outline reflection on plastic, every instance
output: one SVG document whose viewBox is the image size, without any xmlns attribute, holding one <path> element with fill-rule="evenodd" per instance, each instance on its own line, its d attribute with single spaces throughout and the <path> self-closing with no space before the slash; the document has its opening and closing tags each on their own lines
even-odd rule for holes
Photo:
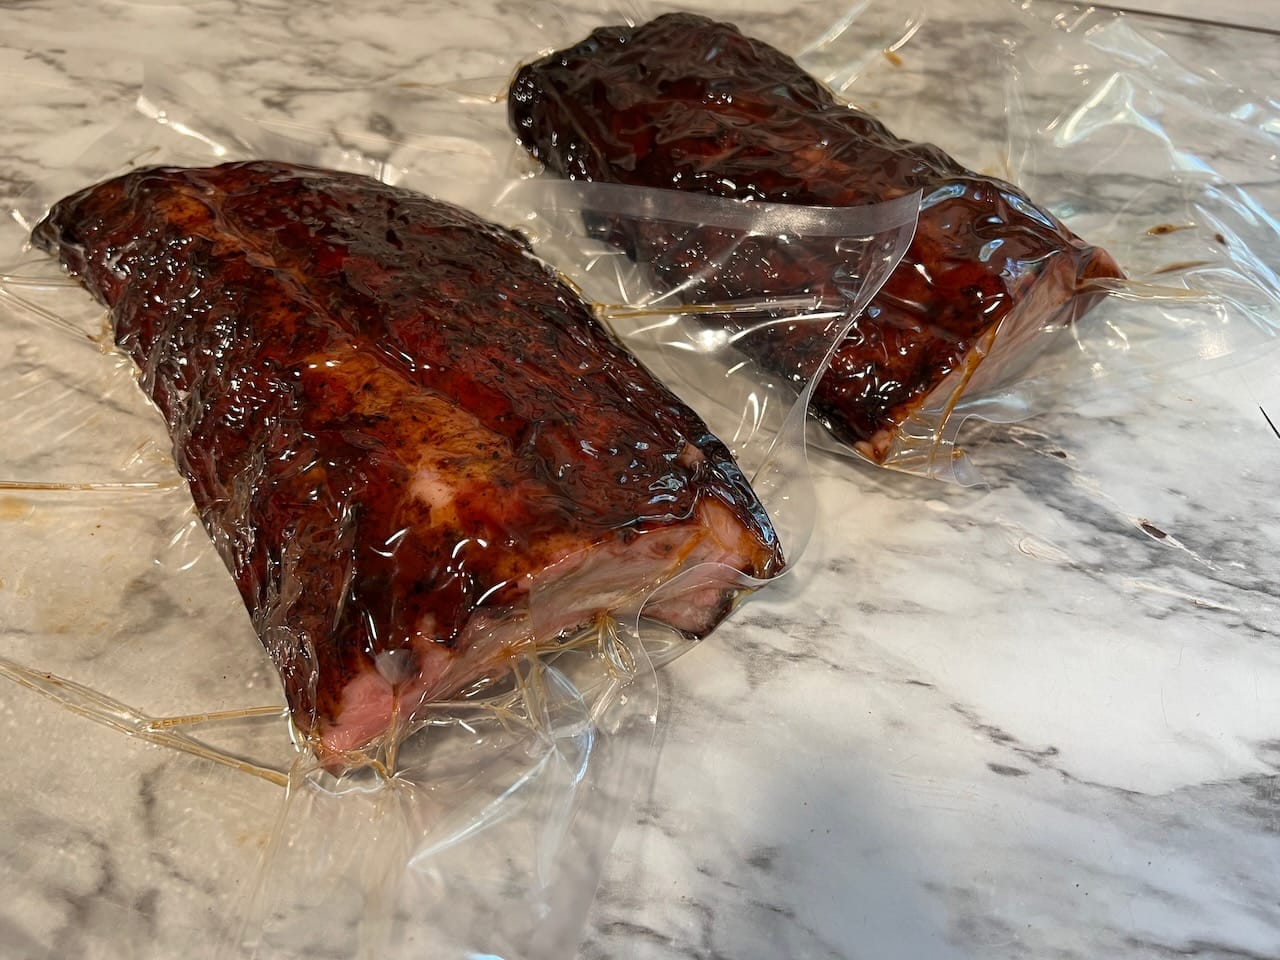
<svg viewBox="0 0 1280 960">
<path fill-rule="evenodd" d="M 730 448 L 766 507 L 792 564 L 813 530 L 804 414 L 839 344 L 900 261 L 912 238 L 921 199 L 917 192 L 878 204 L 849 207 L 823 207 L 757 202 L 743 204 L 721 198 L 605 183 L 569 182 L 540 178 L 516 182 L 494 204 L 500 218 L 518 222 L 537 252 L 560 267 L 598 308 L 618 337 L 666 383 L 688 400 Z M 695 238 L 699 255 L 686 271 L 655 272 L 637 264 L 620 237 Z M 769 290 L 749 282 L 738 290 L 726 289 L 720 278 L 746 264 L 823 262 L 824 271 L 792 271 Z"/>
<path fill-rule="evenodd" d="M 532 156 L 561 178 L 669 189 L 696 206 L 708 196 L 736 199 L 749 209 L 766 200 L 776 210 L 851 207 L 922 193 L 919 220 L 911 244 L 836 347 L 830 366 L 812 394 L 812 412 L 838 441 L 875 463 L 951 478 L 950 450 L 937 443 L 956 404 L 1021 365 L 1043 332 L 1062 329 L 1087 310 L 1094 298 L 1076 296 L 1080 279 L 1120 275 L 1107 253 L 1079 239 L 1010 184 L 966 169 L 936 146 L 900 139 L 867 113 L 849 107 L 781 51 L 744 35 L 736 26 L 686 13 L 661 16 L 640 25 L 600 27 L 579 43 L 522 67 L 510 87 L 509 112 L 512 129 Z M 718 228 L 694 214 L 683 229 L 630 214 L 620 221 L 588 212 L 586 228 L 616 246 L 661 281 L 694 298 L 777 295 L 802 286 L 836 289 L 849 280 L 840 253 L 809 243 L 807 215 L 775 232 L 768 217 L 759 231 L 777 239 L 766 251 L 746 237 L 732 254 L 723 254 Z M 811 349 L 810 332 L 772 329 L 742 344 L 742 351 L 769 371 L 786 375 L 792 358 Z"/>
<path fill-rule="evenodd" d="M 1156 376 L 1161 366 L 1204 359 L 1212 342 L 1224 356 L 1249 350 L 1277 329 L 1276 202 L 1264 184 L 1242 189 L 1259 167 L 1275 168 L 1275 108 L 1269 99 L 1178 62 L 1125 17 L 1089 9 L 1065 15 L 1061 6 L 1028 1 L 979 42 L 991 45 L 991 57 L 976 59 L 990 74 L 966 77 L 962 87 L 932 70 L 931 48 L 954 40 L 938 34 L 922 11 L 884 3 L 859 3 L 815 39 L 777 44 L 781 50 L 800 50 L 800 65 L 852 100 L 869 104 L 908 140 L 954 135 L 972 170 L 995 171 L 1044 205 L 1042 210 L 1007 188 L 1005 219 L 1051 228 L 1053 214 L 1116 257 L 1134 283 L 1114 283 L 1105 256 L 1066 246 L 1042 258 L 1022 250 L 1025 230 L 975 250 L 975 260 L 997 263 L 1020 302 L 976 343 L 965 362 L 905 418 L 873 459 L 912 472 L 969 482 L 979 479 L 956 445 L 961 425 L 971 415 L 1006 422 L 1064 404 L 1083 381 L 1130 389 Z M 801 148 L 781 152 L 778 164 L 758 164 L 757 130 L 772 130 L 771 118 L 824 107 L 831 98 L 783 58 L 738 46 L 729 30 L 706 63 L 689 58 L 688 34 L 703 22 L 688 16 L 671 20 L 672 54 L 645 58 L 640 29 L 614 28 L 520 73 L 512 89 L 511 118 L 517 134 L 551 169 L 570 177 L 655 183 L 722 194 L 843 203 L 881 169 L 848 173 L 844 156 L 816 171 Z M 1008 117 L 1008 143 L 985 134 L 975 158 L 972 135 L 952 129 L 947 104 L 977 89 L 996 95 L 1003 89 L 1005 104 L 993 103 L 992 124 Z M 944 231 L 960 183 L 949 180 L 926 198 L 921 235 Z M 616 242 L 662 269 L 672 238 L 633 229 Z M 583 16 L 541 44 L 561 48 L 611 20 Z M 750 114 L 777 91 L 758 79 L 775 71 L 789 78 L 792 103 Z M 844 114 L 821 129 L 862 126 L 871 148 L 882 146 L 878 124 L 864 114 Z M 881 300 L 912 309 L 905 264 Z M 934 147 L 898 145 L 926 166 L 955 171 Z M 1191 224 L 1185 235 L 1148 234 L 1155 217 Z M 732 87 L 727 65 L 752 58 L 764 64 Z M 1247 142 L 1246 156 L 1219 157 L 1216 143 Z M 771 37 L 787 27 L 755 27 L 746 15 L 741 29 Z M 668 110 L 672 96 L 688 98 L 689 108 L 677 116 Z M 665 10 L 656 5 L 626 21 L 641 24 Z M 707 95 L 699 101 L 690 78 L 708 78 Z M 658 44 L 664 20 L 642 28 Z M 684 77 L 665 93 L 649 96 L 677 73 Z M 662 137 L 649 142 L 653 121 L 661 117 Z M 1127 330 L 1120 353 L 1110 330 Z M 918 273 L 928 260 L 907 254 Z M 1184 292 L 1174 301 L 1166 291 L 1177 284 Z M 1101 291 L 1123 295 L 1098 302 Z M 577 116 L 575 104 L 593 105 Z"/>
</svg>

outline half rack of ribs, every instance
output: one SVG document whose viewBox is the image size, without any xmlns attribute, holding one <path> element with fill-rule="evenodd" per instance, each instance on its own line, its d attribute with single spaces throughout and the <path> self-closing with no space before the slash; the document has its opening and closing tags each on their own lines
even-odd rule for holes
<svg viewBox="0 0 1280 960">
<path fill-rule="evenodd" d="M 246 162 L 201 169 L 144 168 L 59 201 L 33 233 L 34 244 L 53 253 L 110 311 L 117 345 L 138 363 L 142 385 L 168 421 L 177 465 L 187 481 L 204 525 L 239 586 L 257 632 L 280 672 L 296 726 L 328 759 L 397 736 L 429 703 L 505 671 L 515 651 L 550 641 L 611 611 L 633 610 L 680 572 L 693 571 L 650 603 L 644 614 L 694 637 L 706 634 L 728 613 L 741 577 L 767 578 L 781 570 L 782 554 L 763 508 L 727 451 L 700 420 L 598 325 L 578 297 L 515 236 L 458 208 L 362 176 L 270 162 Z"/>
<path fill-rule="evenodd" d="M 1077 293 L 1087 278 L 1121 276 L 1106 252 L 1086 244 L 1011 184 L 967 170 L 936 146 L 899 140 L 876 119 L 843 103 L 788 56 L 729 25 L 691 14 L 667 14 L 638 27 L 602 27 L 580 43 L 521 68 L 508 91 L 509 119 L 520 143 L 550 171 L 566 178 L 702 192 L 726 197 L 823 206 L 855 206 L 924 192 L 918 228 L 905 257 L 853 328 L 815 392 L 811 410 L 837 438 L 878 462 L 888 456 L 896 433 L 923 410 L 946 413 L 962 391 L 1003 378 L 1039 331 L 1071 322 L 1094 301 Z M 776 245 L 767 257 L 747 249 L 696 292 L 707 298 L 795 292 L 823 271 L 801 244 L 791 254 Z M 650 223 L 613 223 L 611 240 L 667 281 L 696 274 L 716 240 L 707 229 L 677 233 Z M 798 328 L 745 344 L 742 350 L 779 376 L 788 374 L 788 355 L 805 350 L 806 330 Z"/>
</svg>

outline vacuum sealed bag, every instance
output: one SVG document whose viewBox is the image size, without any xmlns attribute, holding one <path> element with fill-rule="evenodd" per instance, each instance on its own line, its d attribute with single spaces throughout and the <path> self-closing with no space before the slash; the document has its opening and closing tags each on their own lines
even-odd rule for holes
<svg viewBox="0 0 1280 960">
<path fill-rule="evenodd" d="M 965 86 L 1005 87 L 1011 121 L 1005 136 L 984 145 L 987 163 L 960 163 L 948 150 L 949 139 L 969 147 L 974 132 L 948 129 L 942 78 L 928 77 L 928 45 L 948 41 L 932 33 L 926 16 L 864 3 L 793 57 L 730 23 L 684 12 L 636 11 L 607 25 L 539 20 L 555 50 L 518 67 L 505 93 L 511 130 L 548 177 L 655 187 L 740 200 L 841 206 L 923 193 L 919 224 L 907 254 L 835 351 L 831 367 L 815 389 L 810 413 L 827 429 L 822 446 L 907 472 L 971 483 L 979 477 L 956 441 L 966 417 L 1008 422 L 1064 402 L 1074 381 L 1100 375 L 1133 381 L 1182 356 L 1204 356 L 1204 339 L 1216 339 L 1218 353 L 1246 347 L 1274 331 L 1277 290 L 1271 270 L 1256 263 L 1261 237 L 1239 236 L 1258 202 L 1230 184 L 1232 174 L 1199 162 L 1160 125 L 1171 123 L 1178 136 L 1223 120 L 1208 104 L 1189 101 L 1183 87 L 1204 90 L 1203 78 L 1179 72 L 1113 15 L 1067 18 L 1024 6 L 1000 33 L 975 40 L 992 46 L 993 76 L 965 78 Z M 657 276 L 685 276 L 702 256 L 702 234 L 614 228 L 612 242 Z M 701 290 L 725 296 L 764 291 L 837 267 L 805 250 L 787 261 L 745 261 L 701 282 Z M 1099 183 L 1124 180 L 1124 156 L 1152 156 L 1121 145 L 1145 134 L 1163 141 L 1159 171 L 1143 170 L 1143 181 L 1166 196 L 1111 197 L 1110 221 L 1096 219 Z M 1198 234 L 1195 251 L 1175 260 L 1171 244 L 1135 248 L 1136 237 L 1165 237 L 1190 228 Z M 742 345 L 755 363 L 805 349 L 803 333 L 780 343 Z M 1177 221 L 1133 222 L 1129 217 L 1161 198 Z M 1161 340 L 1158 356 L 1133 355 L 1136 341 Z M 1204 305 L 1226 323 L 1203 327 Z M 926 124 L 911 122 L 930 105 L 939 113 Z M 1060 113 L 1064 83 L 1073 109 Z M 573 28 L 591 32 L 564 46 Z"/>
<path fill-rule="evenodd" d="M 780 19 L 766 12 L 659 20 L 665 9 L 539 10 L 513 18 L 501 77 L 404 77 L 381 88 L 331 92 L 288 140 L 208 106 L 212 101 L 153 71 L 135 113 L 96 144 L 22 199 L 0 249 L 0 297 L 15 376 L 0 384 L 8 451 L 0 466 L 0 516 L 18 572 L 0 583 L 4 677 L 64 707 L 30 747 L 47 789 L 18 818 L 39 822 L 43 804 L 135 842 L 136 859 L 109 864 L 121 888 L 145 890 L 161 868 L 196 916 L 209 912 L 209 889 L 240 891 L 216 942 L 193 940 L 211 956 L 571 956 L 619 821 L 651 772 L 663 713 L 654 672 L 802 557 L 815 525 L 806 459 L 811 444 L 890 468 L 967 483 L 979 478 L 959 443 L 966 418 L 1012 421 L 1071 404 L 1073 383 L 1160 390 L 1186 366 L 1229 360 L 1273 339 L 1277 319 L 1276 198 L 1246 183 L 1250 166 L 1274 164 L 1275 112 L 1270 102 L 1183 63 L 1120 16 L 1033 2 L 1010 5 L 983 37 L 939 35 L 923 11 L 860 2 L 832 23 L 824 5 Z M 690 110 L 691 90 L 644 91 L 675 64 L 630 41 L 669 28 L 712 58 L 684 64 L 709 108 Z M 957 42 L 990 44 L 989 76 L 939 76 L 929 49 Z M 1002 106 L 983 129 L 955 129 L 947 104 L 977 87 Z M 133 922 L 147 900 L 119 908 L 122 954 L 184 937 Z M 868 143 L 893 171 L 888 189 L 861 194 L 852 173 Z M 563 96 L 591 97 L 592 111 L 559 96 L 559 71 L 592 70 L 602 56 L 610 70 Z M 1209 156 L 1215 133 L 1228 127 L 1252 148 L 1240 157 Z M 565 141 L 559 124 L 583 116 L 620 125 Z M 42 846 L 17 842 L 19 870 L 52 870 Z M 779 85 L 731 85 L 758 65 L 785 75 Z M 369 134 L 369 116 L 395 116 L 394 137 Z M 110 329 L 81 280 L 116 311 Z M 62 845 L 93 857 L 91 831 Z"/>
<path fill-rule="evenodd" d="M 920 220 L 906 256 L 842 341 L 813 398 L 812 413 L 835 437 L 872 462 L 903 466 L 930 459 L 948 416 L 967 390 L 983 390 L 993 370 L 1004 376 L 1043 332 L 1067 326 L 1090 304 L 1079 292 L 1093 278 L 1120 278 L 1119 270 L 1105 252 L 1087 245 L 1010 184 L 969 172 L 937 147 L 900 141 L 872 116 L 850 108 L 778 50 L 745 36 L 733 25 L 690 14 L 668 14 L 640 25 L 599 28 L 579 44 L 522 67 L 509 91 L 510 124 L 523 145 L 553 173 L 574 179 L 648 185 L 740 200 L 849 206 L 923 193 Z M 727 296 L 770 292 L 840 267 L 814 250 L 797 249 L 784 261 L 749 255 L 699 281 L 699 288 Z M 617 242 L 658 276 L 689 276 L 703 266 L 706 238 L 632 229 L 615 233 Z M 808 348 L 803 332 L 763 344 L 744 343 L 744 351 L 767 365 Z"/>
<path fill-rule="evenodd" d="M 615 824 L 648 769 L 656 712 L 652 667 L 682 653 L 802 554 L 812 521 L 804 455 L 803 400 L 851 318 L 901 256 L 915 222 L 917 199 L 811 224 L 819 245 L 842 248 L 848 269 L 839 291 L 798 287 L 787 296 L 686 304 L 677 310 L 746 318 L 739 332 L 807 323 L 823 343 L 780 385 L 737 364 L 683 400 L 662 379 L 664 356 L 701 345 L 701 360 L 731 357 L 701 336 L 653 339 L 645 364 L 608 331 L 609 324 L 670 311 L 617 277 L 595 306 L 530 251 L 528 237 L 496 224 L 518 185 L 461 186 L 481 214 L 428 195 L 430 152 L 395 172 L 362 156 L 288 141 L 212 109 L 180 84 L 152 75 L 135 115 L 25 199 L 16 213 L 33 244 L 4 275 L 4 296 L 26 323 L 33 374 L 15 396 L 105 375 L 109 387 L 63 398 L 53 417 L 83 420 L 108 398 L 139 415 L 140 441 L 114 430 L 66 477 L 28 456 L 29 475 L 3 478 L 56 525 L 77 526 L 113 497 L 112 541 L 139 540 L 137 553 L 184 572 L 200 562 L 204 532 L 236 584 L 261 654 L 200 635 L 87 666 L 54 647 L 28 590 L 5 594 L 6 611 L 25 637 L 0 662 L 8 678 L 108 727 L 286 788 L 279 815 L 222 949 L 272 955 L 308 944 L 317 914 L 350 916 L 351 955 L 387 957 L 430 928 L 434 955 L 564 956 L 573 947 Z M 222 698 L 168 678 L 167 658 L 198 663 L 273 689 L 261 652 L 278 672 L 285 698 L 233 688 Z M 797 221 L 773 223 L 725 204 L 722 259 L 744 244 L 791 243 Z M 56 554 L 43 523 L 23 531 L 34 554 Z M 169 432 L 167 445 L 136 407 L 143 392 Z M 194 519 L 162 451 L 167 447 L 194 503 Z M 686 222 L 691 212 L 647 209 L 645 217 Z M 85 292 L 109 309 L 105 331 Z M 32 412 L 21 401 L 8 410 L 17 423 Z"/>
<path fill-rule="evenodd" d="M 764 581 L 782 569 L 782 552 L 762 507 L 734 462 L 701 421 L 607 336 L 576 297 L 511 236 L 458 208 L 360 175 L 262 159 L 207 167 L 147 167 L 98 184 L 56 203 L 32 235 L 110 309 L 115 342 L 141 369 L 141 383 L 168 421 L 177 460 L 206 528 L 237 581 L 258 633 L 283 676 L 295 728 L 327 763 L 372 746 L 388 752 L 420 721 L 420 707 L 487 682 L 526 644 L 538 646 L 630 608 L 693 638 L 707 634 L 730 609 L 737 577 Z M 700 567 L 677 601 L 645 602 L 652 592 Z"/>
</svg>

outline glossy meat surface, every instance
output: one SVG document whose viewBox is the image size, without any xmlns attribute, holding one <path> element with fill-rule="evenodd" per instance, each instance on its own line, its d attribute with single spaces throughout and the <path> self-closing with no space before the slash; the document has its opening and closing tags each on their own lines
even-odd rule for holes
<svg viewBox="0 0 1280 960">
<path fill-rule="evenodd" d="M 602 27 L 581 43 L 521 68 L 509 91 L 509 119 L 521 143 L 552 172 L 569 178 L 702 192 L 733 198 L 827 206 L 859 205 L 924 191 L 916 236 L 902 262 L 856 324 L 814 394 L 813 409 L 838 438 L 876 460 L 883 459 L 894 430 L 939 391 L 963 388 L 994 346 L 995 331 L 1016 313 L 1017 330 L 1000 331 L 1006 346 L 1022 346 L 1033 328 L 1069 322 L 1091 304 L 1076 294 L 1084 278 L 1120 275 L 1106 252 L 1087 245 L 1008 183 L 968 171 L 935 145 L 902 141 L 872 117 L 841 102 L 786 55 L 727 24 L 690 14 L 668 14 L 638 27 Z M 747 249 L 698 292 L 704 296 L 787 293 L 825 282 L 821 266 L 802 246 L 761 259 Z M 668 280 L 697 266 L 716 241 L 713 231 L 695 230 L 677 234 L 646 224 L 615 225 L 613 239 Z M 805 348 L 803 331 L 770 336 L 744 348 L 770 369 L 785 375 L 787 355 Z"/>
<path fill-rule="evenodd" d="M 499 672 L 520 645 L 550 641 L 608 611 L 635 607 L 654 587 L 698 562 L 721 564 L 648 613 L 691 635 L 704 635 L 727 613 L 734 594 L 732 570 L 762 579 L 779 571 L 782 556 L 764 511 L 724 447 L 695 415 L 606 334 L 576 295 L 512 235 L 460 209 L 356 175 L 267 162 L 248 162 L 203 169 L 159 168 L 135 171 L 60 201 L 33 233 L 34 242 L 58 257 L 111 312 L 117 345 L 137 362 L 143 386 L 169 422 L 177 465 L 187 479 L 202 521 L 232 572 L 260 637 L 281 672 L 295 724 L 326 755 L 358 748 L 401 730 L 422 706 Z"/>
</svg>

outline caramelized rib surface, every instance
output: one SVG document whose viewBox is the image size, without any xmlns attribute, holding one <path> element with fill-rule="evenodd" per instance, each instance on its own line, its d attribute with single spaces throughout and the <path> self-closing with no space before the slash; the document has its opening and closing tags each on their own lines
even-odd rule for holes
<svg viewBox="0 0 1280 960">
<path fill-rule="evenodd" d="M 941 387 L 968 379 L 990 345 L 994 330 L 1028 300 L 1035 308 L 1017 316 L 1018 324 L 1040 326 L 1069 322 L 1090 305 L 1075 298 L 1082 279 L 1121 275 L 1108 254 L 1085 243 L 1011 184 L 967 170 L 935 145 L 902 141 L 875 118 L 836 100 L 832 93 L 783 53 L 727 24 L 690 14 L 669 14 L 637 27 L 602 27 L 581 43 L 521 68 L 509 91 L 509 119 L 521 143 L 551 171 L 563 177 L 700 192 L 732 198 L 827 206 L 855 206 L 924 191 L 917 233 L 904 259 L 858 321 L 817 388 L 812 409 L 837 438 L 881 460 L 893 431 Z M 748 244 L 697 290 L 710 298 L 794 292 L 829 282 L 811 248 L 802 243 L 763 256 Z M 671 231 L 660 224 L 613 223 L 612 239 L 668 282 L 695 271 L 720 244 L 713 230 Z M 746 341 L 744 350 L 778 375 L 795 369 L 792 358 L 807 348 L 805 330 L 799 329 Z"/>
<path fill-rule="evenodd" d="M 295 723 L 326 752 L 342 752 L 394 733 L 428 703 L 502 670 L 514 649 L 584 625 L 602 612 L 632 605 L 685 566 L 710 561 L 761 579 L 781 569 L 781 552 L 763 509 L 728 453 L 703 422 L 599 327 L 578 297 L 512 235 L 460 209 L 356 175 L 270 162 L 247 162 L 202 169 L 159 168 L 136 171 L 81 192 L 58 203 L 32 235 L 110 308 L 117 343 L 140 367 L 142 384 L 169 423 L 177 466 L 189 483 L 200 517 L 234 577 L 259 635 L 280 670 Z M 735 588 L 728 573 L 711 574 L 657 614 L 688 635 L 704 635 L 727 613 Z"/>
</svg>

